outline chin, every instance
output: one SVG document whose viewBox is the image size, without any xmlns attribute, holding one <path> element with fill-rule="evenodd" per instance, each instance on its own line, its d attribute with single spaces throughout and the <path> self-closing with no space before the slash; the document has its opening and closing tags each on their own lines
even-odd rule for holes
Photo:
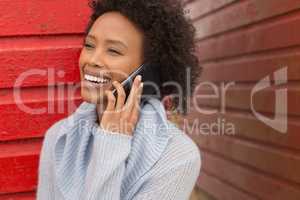
<svg viewBox="0 0 300 200">
<path fill-rule="evenodd" d="M 81 89 L 81 96 L 84 101 L 94 104 L 100 104 L 104 102 L 104 98 L 103 94 L 99 94 L 99 92 L 97 95 L 97 92 L 88 91 L 84 89 Z"/>
</svg>

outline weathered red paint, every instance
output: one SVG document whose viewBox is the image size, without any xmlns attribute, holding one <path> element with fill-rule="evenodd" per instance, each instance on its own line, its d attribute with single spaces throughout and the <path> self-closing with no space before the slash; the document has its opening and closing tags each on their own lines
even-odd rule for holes
<svg viewBox="0 0 300 200">
<path fill-rule="evenodd" d="M 25 1 L 19 0 L 12 2 L 8 0 L 0 1 L 1 14 L 0 23 L 2 28 L 0 34 L 0 36 L 11 36 L 38 35 L 61 34 L 73 34 L 82 33 L 85 27 L 90 11 L 87 5 L 88 1 L 86 0 L 66 0 L 62 1 L 58 0 L 47 1 L 29 0 Z"/>
<path fill-rule="evenodd" d="M 36 187 L 37 176 L 38 158 L 41 146 L 41 139 L 36 140 L 29 140 L 9 142 L 1 144 L 0 157 L 0 170 L 1 174 L 0 181 L 0 194 L 10 193 L 31 191 L 35 189 Z"/>
<path fill-rule="evenodd" d="M 80 90 L 78 86 L 80 80 L 78 64 L 78 60 L 83 41 L 83 35 L 90 13 L 87 0 L 61 0 L 46 1 L 30 0 L 26 1 L 20 0 L 13 1 L 3 0 L 0 4 L 1 13 L 0 22 L 0 126 L 0 200 L 34 200 L 37 183 L 39 154 L 44 135 L 47 129 L 58 120 L 72 113 L 77 106 L 81 103 Z M 32 108 L 46 108 L 45 112 L 38 114 L 29 113 L 20 108 L 22 104 Z M 16 87 L 20 87 L 20 93 L 21 101 L 16 99 L 18 91 Z M 20 85 L 16 85 L 17 79 L 25 77 Z M 76 88 L 72 94 L 68 93 L 68 89 Z M 31 75 L 23 76 L 30 71 Z"/>
<path fill-rule="evenodd" d="M 197 31 L 198 41 L 197 45 L 198 55 L 203 71 L 200 81 L 208 81 L 217 85 L 233 82 L 235 84 L 227 89 L 224 103 L 225 112 L 221 113 L 221 99 L 200 99 L 196 101 L 197 105 L 191 105 L 190 113 L 181 123 L 186 132 L 196 141 L 202 151 L 202 172 L 198 180 L 198 185 L 217 200 L 248 199 L 288 199 L 295 200 L 300 199 L 300 112 L 298 104 L 300 88 L 299 47 L 300 42 L 299 13 L 300 2 L 296 0 L 288 0 L 284 2 L 276 1 L 262 1 L 258 0 L 244 1 L 232 1 L 228 0 L 212 1 L 205 0 L 201 1 L 194 0 L 189 2 L 185 7 L 193 12 L 188 14 L 194 21 Z M 258 81 L 268 76 L 273 84 L 274 79 L 273 72 L 284 67 L 288 67 L 287 82 L 280 88 L 287 88 L 288 102 L 288 131 L 284 134 L 278 132 L 257 119 L 253 114 L 250 107 L 251 91 Z M 275 92 L 279 87 L 272 86 L 255 94 L 254 103 L 255 110 L 270 118 L 274 117 L 275 105 Z M 212 124 L 219 118 L 235 124 L 235 135 L 224 135 L 202 134 L 197 127 L 191 128 L 197 119 L 199 124 Z M 197 112 L 196 106 L 206 109 L 216 109 L 220 112 L 210 115 Z M 200 87 L 196 94 L 213 94 L 212 88 Z M 187 122 L 191 124 L 187 129 Z M 217 125 L 213 131 L 218 130 Z M 218 86 L 218 91 L 222 90 Z"/>
</svg>

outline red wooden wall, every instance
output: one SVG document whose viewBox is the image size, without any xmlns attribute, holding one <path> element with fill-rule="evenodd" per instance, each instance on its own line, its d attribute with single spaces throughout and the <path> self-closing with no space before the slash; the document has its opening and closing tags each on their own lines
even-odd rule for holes
<svg viewBox="0 0 300 200">
<path fill-rule="evenodd" d="M 83 33 L 90 12 L 86 0 L 53 0 L 49 1 L 31 0 L 0 0 L 0 7 L 0 200 L 27 200 L 34 199 L 37 181 L 37 172 L 40 149 L 45 131 L 55 122 L 73 112 L 72 108 L 68 109 L 67 105 L 77 105 L 81 102 L 79 89 L 73 94 L 68 95 L 67 88 L 78 88 L 75 83 L 79 81 L 78 58 L 81 46 Z M 15 97 L 16 91 L 15 82 L 26 72 L 36 73 L 27 77 L 20 86 L 21 101 L 17 101 Z M 45 108 L 47 112 L 32 114 L 19 108 L 23 104 L 31 108 Z"/>
<path fill-rule="evenodd" d="M 217 85 L 234 81 L 235 85 L 229 87 L 225 96 L 225 113 L 220 113 L 221 99 L 201 99 L 196 101 L 197 105 L 210 110 L 216 108 L 220 112 L 210 115 L 201 113 L 196 111 L 195 104 L 191 103 L 191 112 L 186 119 L 191 124 L 196 118 L 201 123 L 212 123 L 221 118 L 234 124 L 235 130 L 235 135 L 223 134 L 216 135 L 210 134 L 201 134 L 198 129 L 185 129 L 200 147 L 202 154 L 202 170 L 198 182 L 200 188 L 218 200 L 252 200 L 256 199 L 289 200 L 300 200 L 300 109 L 299 105 L 300 99 L 300 1 L 294 0 L 192 0 L 186 2 L 185 7 L 197 30 L 197 38 L 198 56 L 204 71 L 198 82 L 211 82 Z M 277 89 L 287 88 L 288 119 L 287 124 L 288 129 L 287 133 L 281 133 L 263 123 L 253 115 L 250 105 L 250 92 L 260 79 L 270 75 L 273 84 L 275 79 L 271 74 L 284 66 L 288 67 L 287 76 L 288 82 L 279 87 L 273 86 L 259 92 L 254 97 L 254 107 L 256 111 L 271 118 L 274 114 L 275 106 L 275 93 Z M 195 94 L 212 94 L 212 89 L 203 87 Z M 180 123 L 184 127 L 186 120 Z"/>
<path fill-rule="evenodd" d="M 300 2 L 296 0 L 192 0 L 186 2 L 187 15 L 192 18 L 197 29 L 198 53 L 204 72 L 199 81 L 211 81 L 217 84 L 224 82 L 235 81 L 235 85 L 229 88 L 226 94 L 226 114 L 204 115 L 192 110 L 187 119 L 191 121 L 196 119 L 204 123 L 214 122 L 219 116 L 235 124 L 236 132 L 235 136 L 222 136 L 202 135 L 195 132 L 190 132 L 191 137 L 196 141 L 202 152 L 203 164 L 198 183 L 201 188 L 218 200 L 261 199 L 300 199 L 300 129 L 299 91 L 300 69 L 299 65 L 300 23 Z M 25 200 L 34 199 L 37 180 L 37 171 L 40 148 L 44 132 L 55 122 L 72 111 L 60 110 L 62 106 L 66 109 L 70 102 L 80 103 L 80 93 L 67 96 L 67 87 L 76 87 L 79 77 L 77 62 L 80 50 L 83 32 L 89 13 L 86 0 L 55 0 L 49 1 L 27 0 L 0 0 L 0 7 L 0 194 L 0 200 Z M 288 90 L 288 134 L 282 134 L 256 119 L 250 111 L 249 97 L 251 90 L 258 80 L 270 74 L 283 66 L 288 66 L 288 82 L 285 86 Z M 258 94 L 255 98 L 254 108 L 264 114 L 272 117 L 274 111 L 274 93 L 276 88 L 272 87 Z M 16 90 L 14 83 L 20 75 L 33 69 L 45 74 L 29 76 L 20 87 L 22 102 L 16 102 L 14 96 Z M 32 108 L 46 108 L 51 105 L 47 113 L 33 114 L 24 112 L 17 107 L 24 104 Z M 202 108 L 220 108 L 220 100 L 203 100 L 197 102 Z M 211 92 L 209 88 L 198 92 L 203 94 Z M 48 95 L 54 95 L 49 100 Z"/>
</svg>

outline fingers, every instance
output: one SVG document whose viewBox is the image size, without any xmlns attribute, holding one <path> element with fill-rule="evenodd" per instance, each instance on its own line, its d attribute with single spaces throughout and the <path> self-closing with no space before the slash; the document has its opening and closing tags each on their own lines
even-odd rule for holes
<svg viewBox="0 0 300 200">
<path fill-rule="evenodd" d="M 126 99 L 126 94 L 124 89 L 122 85 L 117 82 L 112 82 L 117 91 L 117 99 L 114 95 L 111 90 L 106 90 L 105 93 L 107 97 L 107 105 L 103 115 L 101 119 L 100 126 L 105 127 L 110 131 L 111 124 L 116 124 L 118 132 L 120 132 L 131 135 L 136 125 L 137 121 L 139 117 L 140 102 L 142 93 L 143 85 L 141 82 L 141 75 L 135 77 L 130 93 L 124 106 L 124 103 Z M 116 110 L 120 111 L 122 112 L 116 112 Z"/>
<path fill-rule="evenodd" d="M 138 89 L 137 95 L 137 99 L 134 104 L 133 107 L 132 111 L 130 116 L 131 116 L 130 122 L 134 124 L 136 123 L 139 117 L 140 109 L 139 111 L 140 107 L 140 102 L 142 94 L 143 88 L 143 83 L 141 83 Z"/>
<path fill-rule="evenodd" d="M 109 90 L 105 91 L 106 96 L 108 101 L 106 111 L 118 111 L 118 112 L 122 111 L 122 114 L 124 118 L 128 118 L 131 114 L 134 107 L 139 105 L 141 92 L 142 88 L 140 87 L 141 83 L 141 77 L 139 74 L 134 80 L 133 85 L 130 91 L 130 93 L 127 99 L 126 103 L 125 104 L 126 95 L 125 91 L 123 87 L 119 82 L 115 81 L 114 80 L 113 84 L 117 91 L 117 98 L 113 95 L 112 91 Z"/>
<path fill-rule="evenodd" d="M 108 90 L 106 90 L 105 93 L 107 97 L 107 104 L 106 111 L 113 111 L 115 108 L 115 101 L 116 101 L 114 96 L 112 92 Z"/>
<path fill-rule="evenodd" d="M 141 77 L 139 74 L 136 78 L 135 76 L 134 82 L 129 95 L 126 102 L 124 110 L 123 116 L 128 117 L 130 116 L 128 115 L 130 115 L 133 108 L 134 104 L 137 99 L 137 95 L 139 87 L 141 83 Z"/>
<path fill-rule="evenodd" d="M 113 84 L 117 91 L 117 96 L 116 109 L 115 107 L 116 111 L 121 111 L 121 110 L 123 107 L 126 97 L 126 95 L 125 91 L 123 87 L 119 82 L 115 81 L 114 80 Z"/>
</svg>

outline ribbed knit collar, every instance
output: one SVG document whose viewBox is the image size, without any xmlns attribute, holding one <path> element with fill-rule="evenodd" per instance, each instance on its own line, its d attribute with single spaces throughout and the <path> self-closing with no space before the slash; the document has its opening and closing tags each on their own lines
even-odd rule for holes
<svg viewBox="0 0 300 200">
<path fill-rule="evenodd" d="M 151 98 L 141 107 L 139 120 L 133 134 L 131 146 L 131 151 L 126 162 L 126 170 L 124 176 L 124 181 L 122 185 L 121 192 L 133 196 L 136 191 L 130 190 L 140 179 L 147 178 L 144 176 L 159 159 L 165 150 L 171 136 L 168 125 L 165 110 L 163 104 L 157 99 Z M 81 135 L 80 137 L 70 136 L 69 141 L 73 140 L 74 142 L 79 139 L 88 141 L 88 137 L 94 134 L 95 130 L 99 125 L 96 123 L 97 117 L 96 105 L 85 101 L 83 101 L 73 114 L 70 115 L 64 122 L 58 135 L 56 142 L 70 134 L 75 135 Z M 60 144 L 55 144 L 55 154 L 54 154 L 56 162 L 56 175 L 58 179 L 58 186 L 62 188 L 65 182 L 73 180 L 64 180 L 64 173 L 70 173 L 72 172 L 63 172 L 59 170 L 60 166 L 63 165 L 64 157 L 76 155 L 76 154 L 64 155 L 67 151 L 61 152 L 61 147 L 67 143 L 61 141 Z M 79 190 L 79 188 L 69 188 L 68 191 L 60 191 L 66 196 L 74 191 Z M 76 180 L 82 180 L 82 183 L 75 183 L 78 187 L 82 184 L 84 184 L 84 178 L 76 178 Z M 75 179 L 73 176 L 76 176 L 76 169 L 73 169 L 74 174 L 69 175 Z"/>
</svg>

